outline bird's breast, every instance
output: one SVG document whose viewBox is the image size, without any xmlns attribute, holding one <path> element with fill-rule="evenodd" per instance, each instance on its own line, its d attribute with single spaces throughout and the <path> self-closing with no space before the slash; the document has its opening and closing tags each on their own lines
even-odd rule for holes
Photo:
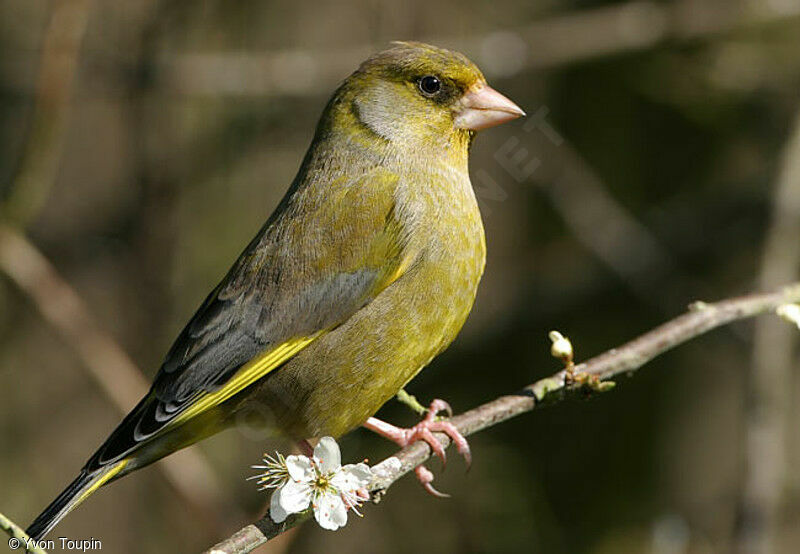
<svg viewBox="0 0 800 554">
<path fill-rule="evenodd" d="M 446 166 L 433 166 L 422 179 L 418 179 L 413 185 L 399 188 L 397 194 L 398 208 L 410 235 L 409 250 L 416 253 L 416 258 L 406 278 L 408 289 L 420 297 L 418 318 L 432 327 L 438 325 L 439 329 L 431 329 L 433 336 L 441 336 L 441 343 L 433 354 L 437 353 L 454 339 L 470 311 L 485 264 L 486 253 L 484 232 L 478 205 L 466 169 Z"/>
<path fill-rule="evenodd" d="M 485 263 L 485 240 L 478 206 L 466 172 L 441 168 L 415 177 L 403 175 L 395 192 L 395 212 L 406 238 L 405 250 L 409 257 L 407 269 L 390 285 L 341 325 L 320 337 L 266 380 L 259 396 L 276 414 L 280 427 L 296 437 L 339 435 L 362 423 L 453 341 L 471 310 Z"/>
</svg>

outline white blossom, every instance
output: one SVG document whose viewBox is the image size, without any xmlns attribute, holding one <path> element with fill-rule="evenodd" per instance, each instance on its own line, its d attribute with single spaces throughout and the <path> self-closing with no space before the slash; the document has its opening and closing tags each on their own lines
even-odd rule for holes
<svg viewBox="0 0 800 554">
<path fill-rule="evenodd" d="M 351 509 L 358 514 L 357 508 L 367 499 L 362 493 L 373 478 L 372 470 L 365 463 L 341 465 L 340 448 L 332 437 L 323 437 L 317 445 L 311 458 L 301 455 L 291 455 L 284 458 L 279 454 L 274 457 L 264 457 L 265 465 L 252 467 L 266 471 L 253 477 L 264 488 L 274 488 L 270 506 L 270 516 L 277 523 L 283 522 L 289 514 L 302 512 L 311 507 L 317 522 L 325 529 L 336 530 L 347 523 L 347 510 Z"/>
</svg>

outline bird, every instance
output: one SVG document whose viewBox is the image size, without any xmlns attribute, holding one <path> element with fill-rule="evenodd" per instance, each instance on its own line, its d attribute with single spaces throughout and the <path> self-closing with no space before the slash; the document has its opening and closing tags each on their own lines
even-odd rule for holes
<svg viewBox="0 0 800 554">
<path fill-rule="evenodd" d="M 27 534 L 38 541 L 97 489 L 161 458 L 235 424 L 237 415 L 249 409 L 269 409 L 271 424 L 309 451 L 308 439 L 324 436 L 338 437 L 362 425 L 403 446 L 424 439 L 444 461 L 444 453 L 431 431 L 443 431 L 452 437 L 460 452 L 469 460 L 469 448 L 463 436 L 437 413 L 450 410 L 446 402 L 434 399 L 423 421 L 406 430 L 377 419 L 373 415 L 454 340 L 471 310 L 485 265 L 486 247 L 482 218 L 468 172 L 469 150 L 476 132 L 526 115 L 520 107 L 488 85 L 480 69 L 461 53 L 417 42 L 396 42 L 369 57 L 339 85 L 324 109 L 297 174 L 276 209 L 179 334 L 157 372 L 149 392 L 118 425 L 62 493 L 28 527 Z M 431 493 L 432 476 L 422 465 L 416 474 Z"/>
</svg>

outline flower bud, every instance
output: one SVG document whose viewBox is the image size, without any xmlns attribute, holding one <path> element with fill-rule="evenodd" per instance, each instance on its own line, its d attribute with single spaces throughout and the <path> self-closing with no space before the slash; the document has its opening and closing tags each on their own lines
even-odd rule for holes
<svg viewBox="0 0 800 554">
<path fill-rule="evenodd" d="M 551 349 L 551 354 L 552 356 L 562 360 L 571 360 L 573 356 L 573 348 L 571 343 L 568 338 L 565 337 L 557 331 L 551 331 L 548 336 L 552 342 Z"/>
</svg>

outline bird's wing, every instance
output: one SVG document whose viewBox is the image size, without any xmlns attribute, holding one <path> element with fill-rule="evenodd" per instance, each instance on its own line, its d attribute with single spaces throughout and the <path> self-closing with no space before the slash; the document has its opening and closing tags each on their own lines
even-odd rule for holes
<svg viewBox="0 0 800 554">
<path fill-rule="evenodd" d="M 338 326 L 403 274 L 413 259 L 396 212 L 394 193 L 399 177 L 388 171 L 377 169 L 354 180 L 340 179 L 328 185 L 323 195 L 309 187 L 291 189 L 275 213 L 185 327 L 167 355 L 150 392 L 123 421 L 88 464 L 96 467 L 125 458 L 132 450 L 224 402 L 281 365 L 321 335 Z"/>
</svg>

